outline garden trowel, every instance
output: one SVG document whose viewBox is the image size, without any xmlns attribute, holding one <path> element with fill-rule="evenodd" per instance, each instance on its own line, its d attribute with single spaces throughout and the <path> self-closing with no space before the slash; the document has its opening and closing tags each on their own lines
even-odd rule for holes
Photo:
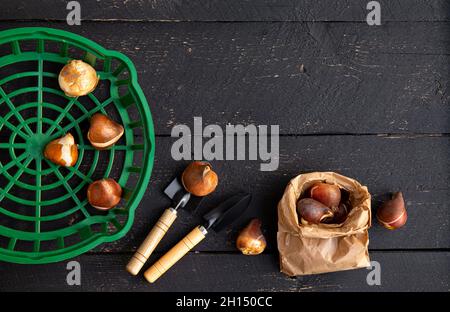
<svg viewBox="0 0 450 312">
<path fill-rule="evenodd" d="M 146 271 L 144 275 L 147 280 L 151 283 L 153 283 L 193 248 L 204 239 L 210 229 L 217 231 L 220 231 L 232 223 L 246 210 L 250 203 L 251 199 L 251 195 L 241 193 L 233 196 L 225 201 L 205 215 L 203 216 L 205 223 L 196 227 Z"/>
<path fill-rule="evenodd" d="M 168 197 L 172 199 L 172 206 L 166 209 L 151 231 L 137 250 L 127 265 L 126 270 L 133 275 L 137 275 L 145 263 L 157 246 L 166 233 L 177 217 L 177 210 L 186 206 L 191 198 L 191 194 L 184 189 L 177 176 L 165 189 L 164 192 Z M 199 198 L 194 196 L 192 197 L 196 198 L 195 202 L 199 203 Z M 197 205 L 189 204 L 190 208 L 196 207 Z"/>
</svg>

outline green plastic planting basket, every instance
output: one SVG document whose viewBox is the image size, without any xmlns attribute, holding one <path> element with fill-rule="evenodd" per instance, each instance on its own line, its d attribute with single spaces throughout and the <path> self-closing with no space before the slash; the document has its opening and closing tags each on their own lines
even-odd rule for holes
<svg viewBox="0 0 450 312">
<path fill-rule="evenodd" d="M 69 32 L 54 29 L 33 27 L 14 29 L 0 32 L 0 260 L 28 264 L 56 262 L 79 255 L 104 242 L 111 242 L 124 236 L 131 227 L 134 217 L 134 212 L 144 193 L 150 178 L 154 157 L 154 132 L 150 111 L 144 95 L 137 82 L 136 69 L 130 60 L 121 53 L 105 49 L 91 40 Z M 63 94 L 57 83 L 59 71 L 71 59 L 82 59 L 94 66 L 100 77 L 99 85 L 90 95 L 71 99 Z M 101 151 L 95 150 L 86 138 L 90 116 L 99 111 L 123 125 L 125 129 L 123 137 L 110 149 Z M 106 212 L 98 211 L 89 205 L 86 198 L 86 189 L 90 182 L 105 177 L 114 178 L 123 188 L 123 199 L 119 205 Z M 74 136 L 79 148 L 79 157 L 75 167 L 60 167 L 43 158 L 42 151 L 48 142 L 69 132 Z"/>
</svg>

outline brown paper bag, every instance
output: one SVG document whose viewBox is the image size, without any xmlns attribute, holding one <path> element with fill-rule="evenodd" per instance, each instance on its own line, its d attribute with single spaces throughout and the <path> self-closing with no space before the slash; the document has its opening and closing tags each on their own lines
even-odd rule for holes
<svg viewBox="0 0 450 312">
<path fill-rule="evenodd" d="M 369 242 L 368 229 L 371 224 L 371 197 L 367 189 L 355 180 L 332 172 L 314 172 L 300 175 L 290 181 L 286 188 L 283 196 L 278 205 L 278 225 L 277 242 L 280 255 L 280 271 L 290 276 L 312 274 L 361 268 L 370 266 L 368 247 Z M 296 209 L 296 204 L 301 195 L 316 182 L 323 182 L 335 184 L 349 192 L 349 198 L 352 208 L 345 222 L 341 224 L 311 224 L 305 225 L 300 222 Z"/>
</svg>

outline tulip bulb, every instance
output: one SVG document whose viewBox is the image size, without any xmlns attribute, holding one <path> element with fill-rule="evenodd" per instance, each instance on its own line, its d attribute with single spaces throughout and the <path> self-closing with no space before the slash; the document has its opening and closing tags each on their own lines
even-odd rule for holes
<svg viewBox="0 0 450 312">
<path fill-rule="evenodd" d="M 78 149 L 73 136 L 69 132 L 66 135 L 60 138 L 53 140 L 47 144 L 44 150 L 44 157 L 56 164 L 62 166 L 70 167 L 75 165 L 77 161 L 78 157 Z"/>
<path fill-rule="evenodd" d="M 297 209 L 298 213 L 302 220 L 302 222 L 305 221 L 310 222 L 308 223 L 318 224 L 326 221 L 333 217 L 334 213 L 333 213 L 332 209 L 318 201 L 311 198 L 302 198 L 297 203 Z"/>
<path fill-rule="evenodd" d="M 120 138 L 123 134 L 124 130 L 123 126 L 117 123 L 106 116 L 100 113 L 96 113 L 91 117 L 90 122 L 90 127 L 87 136 L 88 139 L 95 148 L 100 150 L 105 149 L 115 144 Z"/>
<path fill-rule="evenodd" d="M 266 247 L 266 240 L 261 230 L 261 221 L 258 219 L 253 219 L 240 233 L 237 239 L 236 243 L 236 247 L 245 255 L 257 255 L 263 252 Z"/>
<path fill-rule="evenodd" d="M 341 192 L 340 188 L 336 185 L 325 183 L 315 183 L 310 190 L 310 196 L 314 199 L 331 208 L 338 207 L 341 200 Z"/>
<path fill-rule="evenodd" d="M 347 218 L 350 208 L 349 210 L 350 205 L 342 202 L 336 207 L 330 208 L 333 212 L 333 217 L 329 218 L 323 220 L 322 223 L 333 224 L 340 224 L 344 222 Z"/>
<path fill-rule="evenodd" d="M 377 213 L 377 218 L 380 223 L 386 228 L 392 230 L 402 227 L 406 223 L 407 219 L 407 213 L 405 203 L 401 192 L 397 192 L 393 194 L 392 198 L 384 203 L 378 208 Z"/>
<path fill-rule="evenodd" d="M 105 179 L 97 180 L 90 184 L 87 190 L 87 194 L 88 202 L 95 208 L 102 210 L 108 210 L 114 207 L 120 202 L 122 193 L 122 189 L 120 185 L 112 178 L 107 178 Z"/>
<path fill-rule="evenodd" d="M 80 60 L 71 60 L 63 67 L 59 75 L 58 79 L 59 85 L 66 95 L 70 97 L 76 97 L 86 95 L 93 91 L 98 84 L 99 78 L 94 68 L 90 65 Z"/>
<path fill-rule="evenodd" d="M 218 178 L 216 173 L 212 170 L 211 166 L 208 162 L 196 161 L 189 164 L 182 174 L 182 183 L 186 191 L 196 196 L 205 196 L 213 192 L 217 186 L 218 182 Z"/>
</svg>

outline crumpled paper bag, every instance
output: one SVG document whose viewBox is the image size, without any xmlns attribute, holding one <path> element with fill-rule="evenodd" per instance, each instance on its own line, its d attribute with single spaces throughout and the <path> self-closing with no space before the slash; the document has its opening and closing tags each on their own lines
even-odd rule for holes
<svg viewBox="0 0 450 312">
<path fill-rule="evenodd" d="M 277 243 L 280 256 L 280 271 L 290 276 L 313 274 L 346 270 L 370 266 L 368 247 L 369 241 L 368 230 L 371 225 L 371 196 L 366 187 L 355 180 L 333 172 L 313 172 L 299 175 L 290 181 L 278 205 L 278 224 Z M 316 182 L 324 182 L 337 185 L 349 192 L 349 198 L 352 208 L 346 220 L 341 224 L 302 224 L 296 210 L 296 204 L 301 195 Z"/>
</svg>

